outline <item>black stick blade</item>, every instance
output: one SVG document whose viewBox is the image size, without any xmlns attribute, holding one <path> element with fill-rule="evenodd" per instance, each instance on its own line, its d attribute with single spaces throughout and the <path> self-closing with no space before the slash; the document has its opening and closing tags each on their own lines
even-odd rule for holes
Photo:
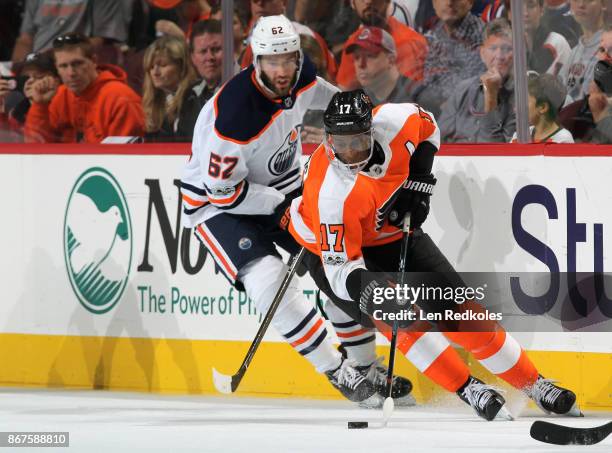
<svg viewBox="0 0 612 453">
<path fill-rule="evenodd" d="M 543 421 L 535 421 L 531 427 L 530 433 L 531 437 L 539 441 L 551 444 L 562 445 L 592 445 L 600 442 L 608 436 L 612 431 L 612 421 L 606 424 L 598 427 L 588 428 L 578 428 L 565 426 Z"/>
</svg>

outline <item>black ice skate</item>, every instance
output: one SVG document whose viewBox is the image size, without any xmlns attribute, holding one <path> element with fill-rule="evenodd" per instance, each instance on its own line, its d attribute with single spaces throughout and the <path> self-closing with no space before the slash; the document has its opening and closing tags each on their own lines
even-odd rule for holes
<svg viewBox="0 0 612 453">
<path fill-rule="evenodd" d="M 467 404 L 471 406 L 478 415 L 488 421 L 493 420 L 497 416 L 509 420 L 513 420 L 513 418 L 507 409 L 503 407 L 505 403 L 505 399 L 491 386 L 485 384 L 477 378 L 470 376 L 465 385 L 457 391 L 457 395 Z"/>
<path fill-rule="evenodd" d="M 355 362 L 347 359 L 343 359 L 341 366 L 334 370 L 325 373 L 331 384 L 343 394 L 349 400 L 355 402 L 363 402 L 369 404 L 377 404 L 375 400 L 382 399 L 377 393 L 373 384 L 367 379 L 366 372 L 358 370 L 355 366 Z M 382 401 L 378 404 L 382 405 Z"/>
<path fill-rule="evenodd" d="M 526 390 L 527 395 L 535 402 L 538 407 L 548 414 L 555 414 L 573 416 L 583 416 L 576 402 L 576 395 L 570 390 L 555 385 L 551 379 L 546 379 L 539 375 L 535 384 Z"/>
<path fill-rule="evenodd" d="M 369 408 L 381 408 L 384 401 L 387 395 L 387 367 L 382 364 L 384 357 L 378 357 L 370 366 L 357 367 L 358 370 L 366 373 L 367 378 L 375 387 L 377 393 L 381 396 L 381 400 L 371 400 L 378 404 L 374 406 L 369 405 L 370 400 L 359 403 L 359 406 Z M 412 406 L 416 404 L 415 398 L 410 394 L 412 390 L 413 386 L 410 380 L 401 376 L 394 375 L 392 383 L 392 396 L 395 406 Z"/>
</svg>

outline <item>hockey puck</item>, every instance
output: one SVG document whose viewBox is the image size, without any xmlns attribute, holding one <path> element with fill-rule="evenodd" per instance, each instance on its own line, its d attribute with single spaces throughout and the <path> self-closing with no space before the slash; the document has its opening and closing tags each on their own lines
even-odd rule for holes
<svg viewBox="0 0 612 453">
<path fill-rule="evenodd" d="M 348 429 L 363 429 L 368 428 L 368 422 L 360 421 L 352 421 L 354 422 L 349 421 L 348 424 Z"/>
</svg>

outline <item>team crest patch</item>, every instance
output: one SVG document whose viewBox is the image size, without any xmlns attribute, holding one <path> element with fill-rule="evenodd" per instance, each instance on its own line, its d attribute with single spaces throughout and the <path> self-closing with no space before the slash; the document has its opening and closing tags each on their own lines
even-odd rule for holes
<svg viewBox="0 0 612 453">
<path fill-rule="evenodd" d="M 291 169 L 296 158 L 297 152 L 297 147 L 300 134 L 300 129 L 301 125 L 298 125 L 291 130 L 279 148 L 271 157 L 268 163 L 268 169 L 270 173 L 276 176 L 280 176 L 290 169 Z"/>
<path fill-rule="evenodd" d="M 247 237 L 243 237 L 238 241 L 238 245 L 241 250 L 247 250 L 251 248 L 252 246 L 252 241 Z"/>
</svg>

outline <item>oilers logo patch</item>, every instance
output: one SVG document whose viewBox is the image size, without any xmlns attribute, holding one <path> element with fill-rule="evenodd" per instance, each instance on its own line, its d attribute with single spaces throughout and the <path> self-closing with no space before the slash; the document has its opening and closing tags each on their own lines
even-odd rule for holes
<svg viewBox="0 0 612 453">
<path fill-rule="evenodd" d="M 247 237 L 243 237 L 238 241 L 238 245 L 241 250 L 247 250 L 251 248 L 252 247 L 252 243 L 251 239 Z"/>
<path fill-rule="evenodd" d="M 276 176 L 282 175 L 292 167 L 297 155 L 297 147 L 299 139 L 301 124 L 292 129 L 276 152 L 271 156 L 267 166 L 270 173 Z"/>
</svg>

